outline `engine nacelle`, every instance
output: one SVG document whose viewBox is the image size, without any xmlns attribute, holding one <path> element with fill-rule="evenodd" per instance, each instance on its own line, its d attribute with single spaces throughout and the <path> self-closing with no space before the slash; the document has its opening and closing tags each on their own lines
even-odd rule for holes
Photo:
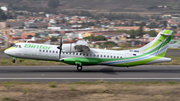
<svg viewBox="0 0 180 101">
<path fill-rule="evenodd" d="M 73 43 L 71 44 L 63 44 L 62 47 L 62 51 L 65 52 L 77 52 L 77 50 L 75 48 L 75 44 Z"/>
</svg>

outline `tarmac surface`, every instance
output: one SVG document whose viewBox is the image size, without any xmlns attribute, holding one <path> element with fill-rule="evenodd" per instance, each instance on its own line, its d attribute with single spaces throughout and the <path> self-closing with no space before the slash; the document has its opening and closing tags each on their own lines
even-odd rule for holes
<svg viewBox="0 0 180 101">
<path fill-rule="evenodd" d="M 102 80 L 114 82 L 125 81 L 130 81 L 134 82 L 141 81 L 180 81 L 180 65 L 166 65 L 168 66 L 162 65 L 144 65 L 140 66 L 132 67 L 128 68 L 120 67 L 100 66 L 84 66 L 82 72 L 78 72 L 76 69 L 76 66 L 0 66 L 0 81 L 13 81 L 34 82 L 55 82 L 53 81 L 60 82 L 71 82 L 88 81 L 86 82 L 93 81 Z M 180 50 L 168 50 L 166 54 L 167 55 L 176 56 L 180 56 Z M 4 51 L 0 51 L 0 58 L 11 58 L 2 52 Z"/>
<path fill-rule="evenodd" d="M 92 81 L 96 81 L 101 80 L 114 82 L 125 81 L 130 81 L 134 82 L 141 81 L 180 81 L 180 66 L 178 65 L 143 65 L 141 66 L 130 67 L 128 68 L 124 67 L 120 67 L 100 66 L 84 66 L 82 71 L 80 72 L 76 70 L 76 66 L 0 66 L 0 81 L 14 81 L 33 82 L 73 82 L 88 81 L 86 82 Z"/>
</svg>

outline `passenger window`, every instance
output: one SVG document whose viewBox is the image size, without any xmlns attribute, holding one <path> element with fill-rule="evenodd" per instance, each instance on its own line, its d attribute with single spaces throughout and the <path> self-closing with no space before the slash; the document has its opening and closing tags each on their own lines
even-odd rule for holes
<svg viewBox="0 0 180 101">
<path fill-rule="evenodd" d="M 106 55 L 103 56 L 106 57 Z"/>
<path fill-rule="evenodd" d="M 92 56 L 92 54 L 89 55 Z"/>
<path fill-rule="evenodd" d="M 48 52 L 48 50 L 45 51 Z"/>
<path fill-rule="evenodd" d="M 21 45 L 19 45 L 19 48 L 21 48 Z"/>
<path fill-rule="evenodd" d="M 51 50 L 48 52 L 51 53 Z"/>
<path fill-rule="evenodd" d="M 103 55 L 100 56 L 103 57 Z"/>
<path fill-rule="evenodd" d="M 99 57 L 99 55 L 96 56 Z"/>
<path fill-rule="evenodd" d="M 55 52 L 58 53 L 58 51 Z"/>
<path fill-rule="evenodd" d="M 94 54 L 94 58 L 96 55 L 97 54 Z"/>
<path fill-rule="evenodd" d="M 73 51 L 73 56 L 75 54 Z"/>
<path fill-rule="evenodd" d="M 42 51 L 45 52 L 45 50 Z"/>
<path fill-rule="evenodd" d="M 41 52 L 41 50 L 38 51 Z"/>
<path fill-rule="evenodd" d="M 82 55 L 82 53 L 79 54 Z"/>
<path fill-rule="evenodd" d="M 78 53 L 75 54 L 78 55 Z"/>
<path fill-rule="evenodd" d="M 113 57 L 116 58 L 116 56 Z"/>
<path fill-rule="evenodd" d="M 107 55 L 107 58 L 109 58 L 109 55 Z"/>
<path fill-rule="evenodd" d="M 116 57 L 119 58 L 119 56 Z"/>
<path fill-rule="evenodd" d="M 112 57 L 113 56 L 109 57 L 112 58 Z"/>
<path fill-rule="evenodd" d="M 85 55 L 88 56 L 88 54 Z"/>
<path fill-rule="evenodd" d="M 123 58 L 121 57 L 120 57 L 121 59 Z"/>
<path fill-rule="evenodd" d="M 83 53 L 83 56 L 85 56 L 85 53 Z"/>
</svg>

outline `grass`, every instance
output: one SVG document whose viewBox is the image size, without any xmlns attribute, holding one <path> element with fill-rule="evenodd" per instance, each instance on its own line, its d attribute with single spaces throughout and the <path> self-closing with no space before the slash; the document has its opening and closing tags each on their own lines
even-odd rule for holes
<svg viewBox="0 0 180 101">
<path fill-rule="evenodd" d="M 9 97 L 5 97 L 2 99 L 6 100 L 10 100 L 10 98 Z"/>
<path fill-rule="evenodd" d="M 70 87 L 71 91 L 76 91 L 75 87 Z"/>
<path fill-rule="evenodd" d="M 29 88 L 23 88 L 22 93 L 25 94 L 29 91 Z"/>
<path fill-rule="evenodd" d="M 63 101 L 72 101 L 70 100 L 77 101 L 95 100 L 102 101 L 110 101 L 114 100 L 123 101 L 171 101 L 177 101 L 180 97 L 179 95 L 180 91 L 180 82 L 173 82 L 175 81 L 167 82 L 110 82 L 102 81 L 101 79 L 101 82 L 97 81 L 95 83 L 93 82 L 86 82 L 64 83 L 59 83 L 53 82 L 37 84 L 29 82 L 30 83 L 24 82 L 26 83 L 20 82 L 0 82 L 0 99 L 2 99 L 2 101 L 10 100 L 11 101 L 35 101 L 40 98 L 43 100 L 49 101 L 63 99 Z M 8 89 L 4 89 L 4 84 L 13 84 L 13 86 Z M 50 86 L 51 84 L 55 84 L 56 88 Z"/>
<path fill-rule="evenodd" d="M 49 85 L 50 83 L 49 87 L 53 88 L 57 87 L 57 83 L 55 82 L 50 82 Z"/>
</svg>

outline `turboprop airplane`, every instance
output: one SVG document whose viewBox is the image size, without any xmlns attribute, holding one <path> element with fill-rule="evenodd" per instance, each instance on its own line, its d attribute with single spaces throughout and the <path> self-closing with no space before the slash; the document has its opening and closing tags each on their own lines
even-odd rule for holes
<svg viewBox="0 0 180 101">
<path fill-rule="evenodd" d="M 62 41 L 62 37 L 61 35 L 60 45 L 47 45 L 43 44 L 25 43 L 17 43 L 13 46 L 5 50 L 4 53 L 14 58 L 12 62 L 15 63 L 16 58 L 23 58 L 32 59 L 45 60 L 58 61 L 66 63 L 72 65 L 76 65 L 78 71 L 82 71 L 82 66 L 89 65 L 104 65 L 122 67 L 127 67 L 154 63 L 167 62 L 171 61 L 171 58 L 168 58 L 164 57 L 165 55 L 170 41 L 173 36 L 174 32 L 173 30 L 162 30 L 153 41 L 152 41 L 146 45 L 140 48 L 128 50 L 112 50 L 96 49 L 90 48 L 86 42 L 82 40 L 77 41 L 76 43 L 68 44 L 63 44 Z"/>
</svg>

